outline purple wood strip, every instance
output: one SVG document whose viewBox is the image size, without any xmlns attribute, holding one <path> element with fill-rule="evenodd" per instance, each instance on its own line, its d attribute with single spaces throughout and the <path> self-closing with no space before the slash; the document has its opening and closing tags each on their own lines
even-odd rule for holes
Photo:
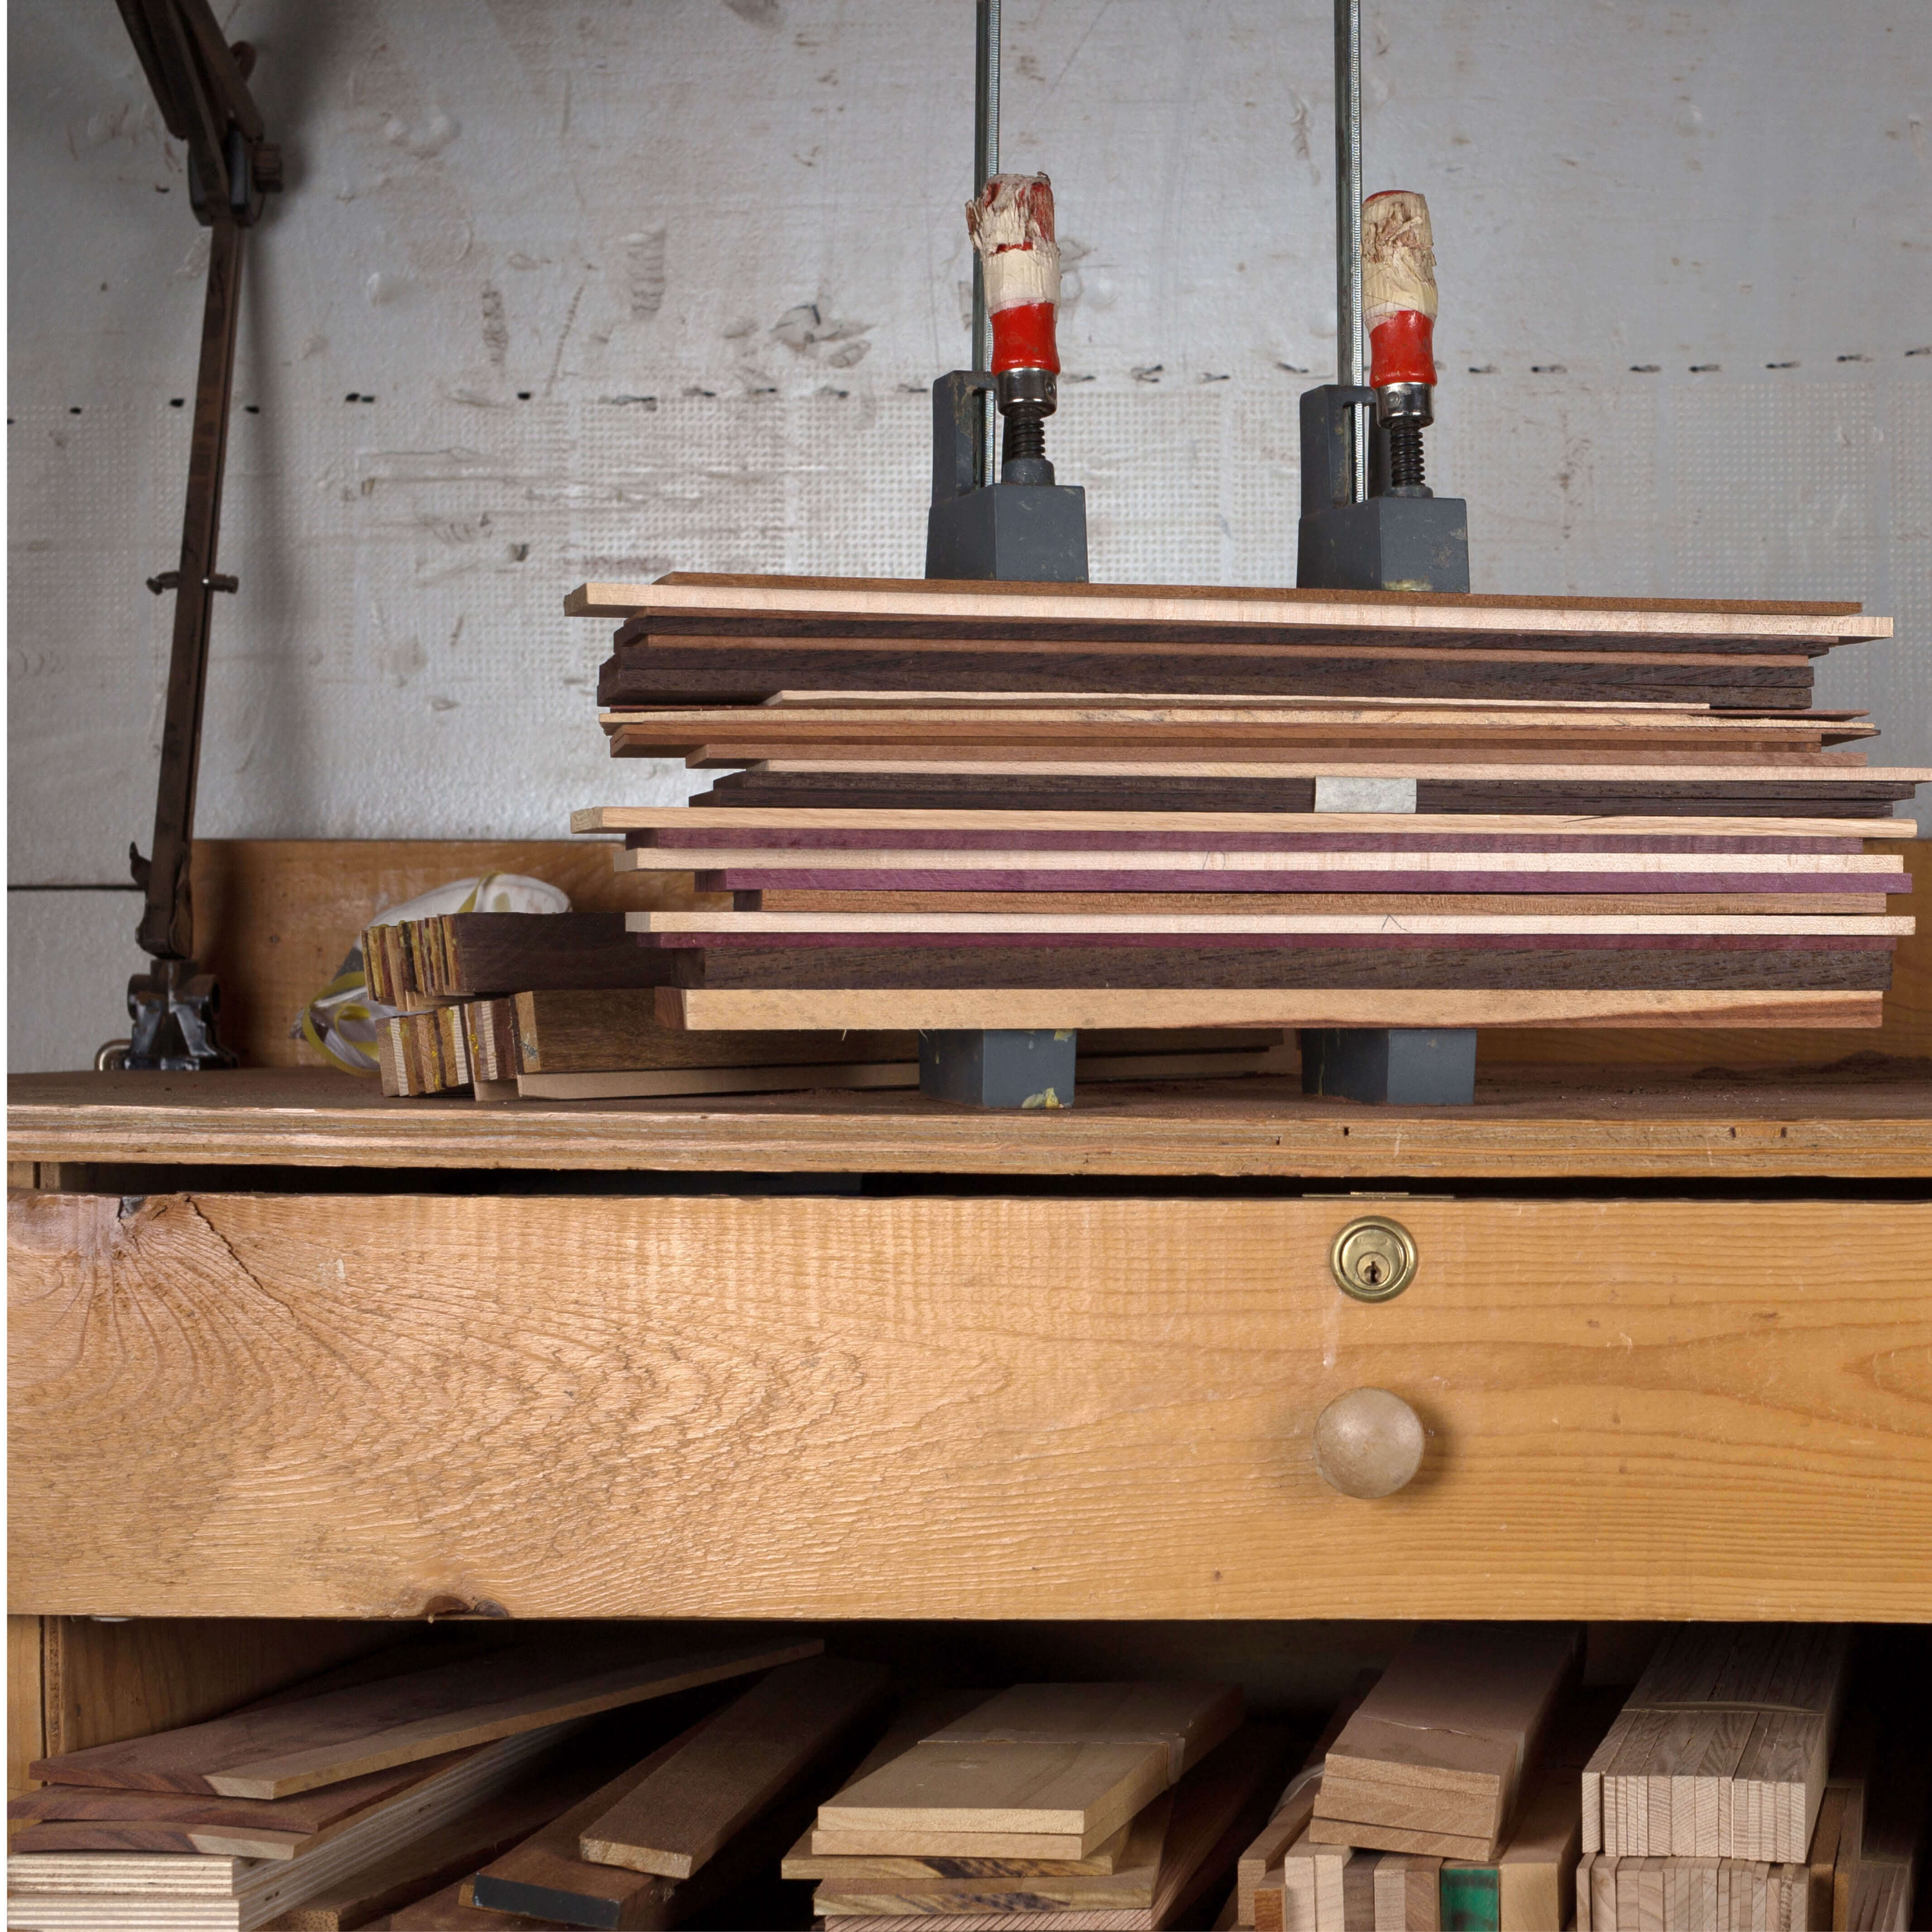
<svg viewBox="0 0 1932 1932">
<path fill-rule="evenodd" d="M 1468 934 L 1392 931 L 1366 933 L 1312 932 L 1263 934 L 1204 932 L 1105 934 L 848 930 L 829 932 L 758 931 L 640 934 L 634 936 L 647 948 L 674 950 L 743 946 L 873 946 L 895 950 L 908 946 L 1031 946 L 1075 950 L 1106 946 L 1142 947 L 1187 950 L 1204 946 L 1244 947 L 1264 950 L 1286 946 L 1381 949 L 1526 947 L 1702 951 L 1748 950 L 1892 950 L 1896 942 L 1891 935 L 1857 936 L 1714 934 Z"/>
<path fill-rule="evenodd" d="M 1895 874 L 1549 873 L 1194 871 L 843 871 L 749 868 L 696 874 L 698 890 L 706 891 L 786 890 L 836 892 L 935 891 L 1063 893 L 1078 892 L 1400 893 L 1632 894 L 1659 892 L 1740 895 L 1814 892 L 1822 894 L 1905 892 L 1912 890 L 1910 876 Z"/>
<path fill-rule="evenodd" d="M 1234 833 L 1136 831 L 950 830 L 901 827 L 882 809 L 878 829 L 657 829 L 628 832 L 625 842 L 633 848 L 896 850 L 1329 851 L 1558 852 L 1565 851 L 1665 853 L 1727 852 L 1810 854 L 1856 854 L 1863 849 L 1858 839 L 1598 833 L 1582 834 L 1420 832 L 1327 833 L 1270 832 Z"/>
</svg>

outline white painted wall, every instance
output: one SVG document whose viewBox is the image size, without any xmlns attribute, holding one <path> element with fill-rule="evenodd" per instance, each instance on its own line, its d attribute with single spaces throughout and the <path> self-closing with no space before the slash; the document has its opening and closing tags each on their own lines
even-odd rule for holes
<svg viewBox="0 0 1932 1932">
<path fill-rule="evenodd" d="M 255 89 L 288 154 L 288 190 L 251 247 L 221 562 L 243 584 L 218 610 L 200 829 L 220 836 L 556 836 L 574 804 L 681 796 L 680 771 L 604 759 L 592 692 L 608 627 L 560 615 L 573 582 L 677 567 L 915 574 L 921 567 L 930 378 L 964 358 L 973 14 L 965 0 L 217 0 L 230 33 L 260 47 Z M 1873 706 L 1891 763 L 1932 761 L 1932 12 L 1922 0 L 1369 1 L 1368 184 L 1426 189 L 1441 255 L 1442 383 L 1431 480 L 1468 498 L 1478 590 L 1856 597 L 1899 620 L 1900 640 L 1841 655 L 1820 680 L 1826 701 Z M 1071 268 L 1056 460 L 1089 490 L 1096 577 L 1116 580 L 1291 581 L 1296 507 L 1295 397 L 1334 368 L 1329 18 L 1325 0 L 1006 0 L 1005 164 L 1052 173 Z M 10 10 L 10 877 L 14 885 L 113 882 L 150 826 L 170 610 L 141 581 L 176 559 L 205 244 L 109 0 L 16 0 Z M 74 1065 L 119 1024 L 136 903 L 130 896 L 14 894 L 12 1064 Z"/>
</svg>

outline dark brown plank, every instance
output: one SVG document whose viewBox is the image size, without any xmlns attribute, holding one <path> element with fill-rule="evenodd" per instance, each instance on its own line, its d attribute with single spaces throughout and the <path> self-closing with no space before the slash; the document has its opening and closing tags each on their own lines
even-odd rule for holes
<svg viewBox="0 0 1932 1932">
<path fill-rule="evenodd" d="M 1536 947 L 1493 938 L 1470 947 L 1276 947 L 1099 948 L 1066 944 L 732 946 L 685 949 L 684 986 L 707 989 L 1131 987 L 1163 988 L 1600 991 L 1736 990 L 1781 991 L 1882 991 L 1890 982 L 1889 950 L 1732 950 Z"/>
</svg>

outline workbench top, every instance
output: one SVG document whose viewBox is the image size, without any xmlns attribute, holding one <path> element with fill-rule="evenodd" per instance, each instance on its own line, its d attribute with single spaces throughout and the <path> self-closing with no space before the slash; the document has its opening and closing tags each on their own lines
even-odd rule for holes
<svg viewBox="0 0 1932 1932">
<path fill-rule="evenodd" d="M 384 1100 L 374 1083 L 322 1070 L 254 1070 L 195 1075 L 76 1073 L 16 1076 L 9 1082 L 10 1160 L 54 1163 L 228 1164 L 347 1167 L 1148 1176 L 1542 1178 L 1898 1179 L 1932 1175 L 1932 1061 L 1862 1054 L 1828 1067 L 1674 1076 L 1628 1069 L 1498 1068 L 1480 1076 L 1472 1107 L 1377 1108 L 1303 1096 L 1293 1082 L 1269 1078 L 1084 1089 L 1072 1110 L 1020 1114 L 979 1112 L 928 1101 L 915 1093 L 816 1093 L 610 1102 L 478 1103 L 466 1099 Z"/>
</svg>

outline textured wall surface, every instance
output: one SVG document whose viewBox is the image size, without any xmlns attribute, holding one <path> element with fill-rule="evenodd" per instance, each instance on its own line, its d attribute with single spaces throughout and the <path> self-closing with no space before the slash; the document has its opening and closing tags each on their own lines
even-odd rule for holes
<svg viewBox="0 0 1932 1932">
<path fill-rule="evenodd" d="M 591 695 L 608 627 L 560 615 L 572 583 L 684 567 L 916 574 L 921 565 L 931 377 L 964 358 L 972 6 L 956 0 L 217 0 L 229 32 L 260 46 L 255 91 L 287 153 L 287 190 L 250 246 L 221 560 L 242 587 L 217 610 L 200 827 L 224 836 L 556 836 L 572 805 L 681 796 L 681 771 L 604 759 Z M 1932 28 L 1923 0 L 1700 0 L 1370 2 L 1365 91 L 1368 184 L 1428 192 L 1441 255 L 1442 382 L 1431 478 L 1469 500 L 1475 587 L 1501 591 L 1855 597 L 1898 618 L 1898 640 L 1840 655 L 1821 680 L 1826 701 L 1873 707 L 1888 762 L 1932 762 Z M 1291 581 L 1296 507 L 1295 398 L 1334 364 L 1329 9 L 1317 0 L 1007 0 L 1004 160 L 1053 175 L 1070 268 L 1056 460 L 1089 490 L 1095 576 L 1114 580 Z M 10 878 L 15 886 L 113 883 L 150 827 L 170 611 L 141 580 L 175 562 L 206 244 L 116 11 L 106 0 L 16 0 L 10 10 Z M 10 1053 L 16 1067 L 70 1065 L 119 1025 L 136 903 L 126 894 L 14 892 Z"/>
</svg>

